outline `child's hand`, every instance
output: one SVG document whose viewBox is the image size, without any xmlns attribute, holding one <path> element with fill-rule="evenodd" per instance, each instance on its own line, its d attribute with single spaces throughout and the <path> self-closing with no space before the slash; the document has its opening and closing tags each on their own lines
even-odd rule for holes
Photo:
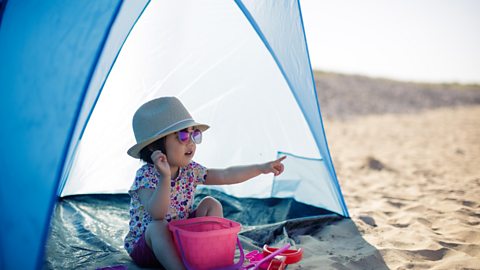
<svg viewBox="0 0 480 270">
<path fill-rule="evenodd" d="M 268 162 L 260 166 L 260 170 L 261 170 L 263 174 L 272 173 L 274 173 L 274 176 L 277 176 L 281 174 L 284 170 L 284 166 L 281 162 L 287 157 L 285 156 L 282 157 L 274 161 Z"/>
<path fill-rule="evenodd" d="M 168 179 L 170 178 L 171 173 L 169 164 L 167 158 L 168 157 L 159 150 L 157 150 L 152 153 L 151 158 L 154 164 L 157 171 L 164 177 Z"/>
</svg>

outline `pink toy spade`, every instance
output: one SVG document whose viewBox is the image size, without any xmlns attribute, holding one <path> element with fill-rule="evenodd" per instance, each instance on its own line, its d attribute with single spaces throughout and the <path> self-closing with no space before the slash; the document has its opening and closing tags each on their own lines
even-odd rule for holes
<svg viewBox="0 0 480 270">
<path fill-rule="evenodd" d="M 286 244 L 286 245 L 272 253 L 262 259 L 258 261 L 251 261 L 250 264 L 247 265 L 240 268 L 242 270 L 251 270 L 249 269 L 255 270 L 259 269 L 260 265 L 273 259 L 274 257 L 287 250 L 290 248 L 290 244 Z"/>
</svg>

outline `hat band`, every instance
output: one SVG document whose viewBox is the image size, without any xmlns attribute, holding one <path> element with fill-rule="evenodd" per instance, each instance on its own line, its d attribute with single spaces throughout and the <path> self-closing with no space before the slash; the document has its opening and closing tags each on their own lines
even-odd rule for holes
<svg viewBox="0 0 480 270">
<path fill-rule="evenodd" d="M 155 134 L 154 136 L 156 136 L 163 133 L 174 126 L 175 126 L 181 123 L 189 121 L 193 121 L 193 119 L 191 118 L 187 119 L 185 119 L 174 123 L 168 126 Z"/>
</svg>

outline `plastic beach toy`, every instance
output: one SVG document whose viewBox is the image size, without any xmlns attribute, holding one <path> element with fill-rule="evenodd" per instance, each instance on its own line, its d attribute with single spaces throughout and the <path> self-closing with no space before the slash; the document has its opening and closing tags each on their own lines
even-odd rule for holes
<svg viewBox="0 0 480 270">
<path fill-rule="evenodd" d="M 237 235 L 240 230 L 241 225 L 239 223 L 223 218 L 207 216 L 209 217 L 200 217 L 183 220 L 177 220 L 171 221 L 168 225 L 170 231 L 172 232 L 177 251 L 180 255 L 186 268 L 190 270 L 217 269 L 240 269 L 243 263 L 244 257 L 243 250 Z M 235 250 L 236 244 L 240 251 L 240 260 L 234 264 Z"/>
<path fill-rule="evenodd" d="M 268 266 L 267 270 L 284 270 L 286 266 L 285 261 L 285 256 L 280 256 L 278 255 L 273 258 Z"/>
<path fill-rule="evenodd" d="M 249 262 L 252 263 L 256 263 L 262 261 L 264 258 L 265 257 L 262 251 L 257 250 L 253 250 L 245 255 L 245 259 Z M 264 270 L 268 269 L 269 263 L 269 261 L 265 261 L 262 263 L 260 263 L 258 268 Z"/>
<path fill-rule="evenodd" d="M 241 270 L 255 270 L 260 269 L 261 264 L 262 266 L 261 270 L 262 269 L 280 269 L 282 268 L 278 268 L 276 263 L 273 267 L 277 267 L 277 268 L 270 268 L 270 263 L 275 257 L 276 256 L 290 248 L 290 244 L 287 244 L 281 248 L 278 249 L 265 257 L 263 253 L 258 253 L 254 252 L 248 253 L 246 257 L 248 259 L 250 255 L 250 263 L 245 266 L 242 267 Z M 252 261 L 252 259 L 258 259 L 262 257 L 260 256 L 264 257 L 261 260 L 257 261 Z M 267 268 L 263 268 L 264 264 L 267 263 Z"/>
<path fill-rule="evenodd" d="M 285 264 L 291 264 L 299 262 L 302 259 L 303 255 L 303 250 L 302 248 L 296 249 L 290 249 L 284 250 L 280 253 L 277 253 L 279 249 L 277 248 L 271 247 L 267 245 L 264 245 L 263 250 L 263 255 L 266 256 L 275 253 L 278 255 L 286 257 Z"/>
</svg>

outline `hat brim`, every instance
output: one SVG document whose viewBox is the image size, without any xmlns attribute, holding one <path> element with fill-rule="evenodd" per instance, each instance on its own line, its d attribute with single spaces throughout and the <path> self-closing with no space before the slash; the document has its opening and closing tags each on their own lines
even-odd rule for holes
<svg viewBox="0 0 480 270">
<path fill-rule="evenodd" d="M 190 120 L 192 121 L 187 121 L 180 123 L 177 125 L 170 127 L 169 129 L 157 134 L 146 140 L 139 142 L 133 146 L 127 151 L 128 155 L 129 155 L 135 158 L 140 158 L 140 151 L 145 147 L 155 141 L 163 137 L 186 128 L 195 126 L 195 127 L 199 128 L 202 132 L 207 130 L 209 127 L 208 125 L 195 122 L 194 120 Z"/>
</svg>

